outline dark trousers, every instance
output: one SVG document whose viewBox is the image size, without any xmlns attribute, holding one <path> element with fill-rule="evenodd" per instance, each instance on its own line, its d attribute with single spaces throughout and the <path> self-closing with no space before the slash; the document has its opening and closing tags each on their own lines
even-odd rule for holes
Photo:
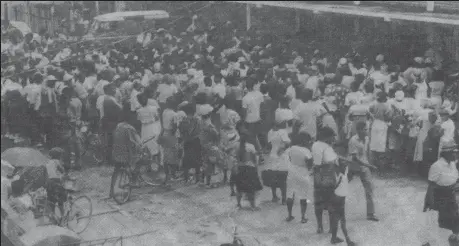
<svg viewBox="0 0 459 246">
<path fill-rule="evenodd" d="M 28 136 L 31 140 L 32 145 L 33 144 L 36 144 L 40 142 L 41 141 L 40 136 L 40 118 L 38 113 L 32 106 L 29 108 L 30 122 L 28 132 Z"/>
<path fill-rule="evenodd" d="M 72 168 L 71 162 L 72 150 L 75 156 L 74 163 L 75 167 L 80 167 L 81 152 L 79 143 L 78 142 L 76 135 L 74 135 L 69 138 L 63 139 L 63 140 L 59 146 L 64 149 L 64 165 L 67 170 L 71 168 Z"/>
<path fill-rule="evenodd" d="M 110 129 L 104 129 L 103 133 L 105 148 L 105 156 L 106 156 L 105 160 L 108 165 L 112 165 L 113 163 L 112 159 L 113 145 L 113 131 L 110 131 Z"/>
<path fill-rule="evenodd" d="M 45 141 L 46 147 L 51 148 L 51 146 L 55 145 L 56 143 L 56 136 L 54 136 L 54 132 L 53 128 L 54 124 L 54 120 L 52 116 L 41 116 L 40 119 L 41 125 L 40 123 L 40 128 L 41 132 L 44 136 L 45 137 Z"/>
<path fill-rule="evenodd" d="M 330 202 L 329 206 L 330 218 L 330 223 L 331 221 L 330 227 L 332 235 L 332 238 L 337 238 L 338 227 L 338 223 L 341 222 L 341 228 L 346 239 L 346 241 L 350 241 L 348 234 L 346 225 L 345 210 L 345 197 L 334 195 Z"/>
</svg>

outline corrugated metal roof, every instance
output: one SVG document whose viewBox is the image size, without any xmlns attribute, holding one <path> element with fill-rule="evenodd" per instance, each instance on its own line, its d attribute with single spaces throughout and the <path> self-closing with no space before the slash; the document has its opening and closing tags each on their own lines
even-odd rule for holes
<svg viewBox="0 0 459 246">
<path fill-rule="evenodd" d="M 269 6 L 289 8 L 300 9 L 329 13 L 333 13 L 351 15 L 400 20 L 434 23 L 459 26 L 459 15 L 455 15 L 438 13 L 419 13 L 395 11 L 391 11 L 382 6 L 356 6 L 332 4 L 322 4 L 288 1 L 226 1 L 228 2 L 247 3 L 256 5 L 259 4 Z"/>
</svg>

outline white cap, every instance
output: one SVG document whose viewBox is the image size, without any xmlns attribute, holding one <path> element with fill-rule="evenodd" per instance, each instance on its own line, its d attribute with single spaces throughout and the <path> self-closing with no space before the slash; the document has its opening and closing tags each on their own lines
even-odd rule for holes
<svg viewBox="0 0 459 246">
<path fill-rule="evenodd" d="M 46 78 L 46 81 L 57 81 L 56 77 L 52 75 L 48 75 Z"/>
<path fill-rule="evenodd" d="M 402 101 L 404 98 L 404 92 L 402 90 L 398 90 L 395 94 L 395 100 L 400 101 Z"/>
</svg>

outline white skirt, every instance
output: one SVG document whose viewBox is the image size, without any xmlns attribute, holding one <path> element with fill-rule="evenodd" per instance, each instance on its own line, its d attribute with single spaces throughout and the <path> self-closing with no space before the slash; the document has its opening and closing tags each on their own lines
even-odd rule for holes
<svg viewBox="0 0 459 246">
<path fill-rule="evenodd" d="M 157 141 L 160 133 L 161 131 L 161 127 L 159 122 L 160 121 L 149 124 L 142 124 L 141 133 L 141 140 L 144 145 L 148 148 L 150 152 L 153 156 L 158 154 L 159 152 L 159 146 Z"/>
<path fill-rule="evenodd" d="M 386 122 L 376 119 L 373 123 L 371 127 L 370 138 L 370 150 L 372 151 L 381 152 L 385 152 L 386 150 L 387 136 L 388 125 Z"/>
</svg>

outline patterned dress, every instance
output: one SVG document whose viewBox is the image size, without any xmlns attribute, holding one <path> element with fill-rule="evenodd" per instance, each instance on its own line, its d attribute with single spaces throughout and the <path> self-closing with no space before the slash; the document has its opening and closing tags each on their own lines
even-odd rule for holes
<svg viewBox="0 0 459 246">
<path fill-rule="evenodd" d="M 201 143 L 199 138 L 201 129 L 200 119 L 194 116 L 186 116 L 180 123 L 178 127 L 180 132 L 181 137 L 183 140 L 183 149 L 184 153 L 183 160 L 183 169 L 198 168 L 201 166 L 202 158 L 202 150 Z"/>
<path fill-rule="evenodd" d="M 201 127 L 200 139 L 202 146 L 202 156 L 204 173 L 207 175 L 211 175 L 214 170 L 214 165 L 218 164 L 223 162 L 224 158 L 223 157 L 223 153 L 218 145 L 219 139 L 219 135 L 217 130 L 214 125 L 210 122 L 204 122 L 203 120 Z"/>
</svg>

